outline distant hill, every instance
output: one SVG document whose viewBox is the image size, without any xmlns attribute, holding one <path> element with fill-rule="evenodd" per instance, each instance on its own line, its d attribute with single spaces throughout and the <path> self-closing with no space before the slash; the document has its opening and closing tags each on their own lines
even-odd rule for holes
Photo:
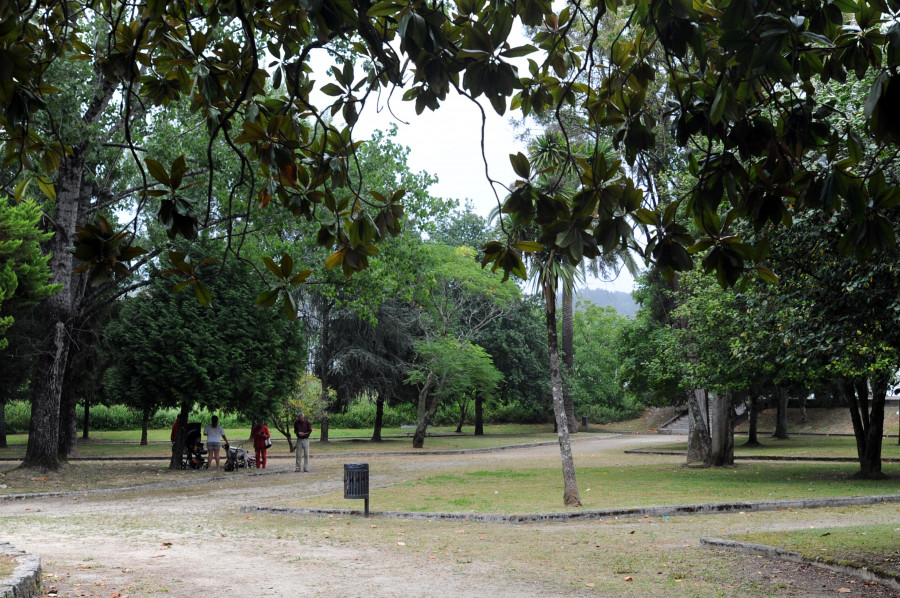
<svg viewBox="0 0 900 598">
<path fill-rule="evenodd" d="M 587 288 L 585 289 L 579 289 L 576 294 L 576 305 L 578 297 L 587 300 L 599 306 L 611 306 L 616 309 L 619 314 L 631 318 L 635 316 L 637 310 L 637 306 L 633 300 L 630 293 Z"/>
</svg>

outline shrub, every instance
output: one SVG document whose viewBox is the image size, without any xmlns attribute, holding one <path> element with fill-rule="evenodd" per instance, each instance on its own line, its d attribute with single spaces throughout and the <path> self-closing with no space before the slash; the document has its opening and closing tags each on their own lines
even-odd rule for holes
<svg viewBox="0 0 900 598">
<path fill-rule="evenodd" d="M 544 409 L 539 409 L 522 405 L 519 401 L 512 401 L 508 403 L 488 403 L 485 408 L 485 422 L 495 424 L 501 423 L 522 424 L 545 423 L 553 419 L 552 412 Z"/>
<path fill-rule="evenodd" d="M 5 406 L 5 412 L 7 431 L 8 434 L 23 434 L 28 433 L 31 413 L 30 403 L 26 401 L 19 400 L 7 402 Z"/>
<path fill-rule="evenodd" d="M 344 412 L 334 413 L 329 416 L 329 425 L 334 428 L 353 429 L 370 429 L 374 427 L 376 411 L 376 404 L 365 397 L 352 401 L 350 405 Z M 385 405 L 383 415 L 383 428 L 397 427 L 407 424 L 416 423 L 416 407 L 411 404 L 403 404 L 393 407 Z"/>
</svg>

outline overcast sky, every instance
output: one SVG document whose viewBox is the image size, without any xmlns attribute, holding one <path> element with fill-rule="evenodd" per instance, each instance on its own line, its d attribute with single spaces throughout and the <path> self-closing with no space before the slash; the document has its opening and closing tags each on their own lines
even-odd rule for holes
<svg viewBox="0 0 900 598">
<path fill-rule="evenodd" d="M 355 139 L 366 139 L 375 129 L 388 130 L 391 123 L 396 123 L 398 128 L 396 142 L 410 148 L 409 167 L 413 172 L 424 171 L 437 176 L 440 181 L 429 189 L 434 196 L 458 200 L 462 206 L 467 198 L 472 200 L 475 210 L 484 217 L 497 205 L 497 198 L 503 199 L 507 193 L 503 185 L 514 183 L 516 176 L 509 162 L 509 155 L 519 152 L 528 153 L 525 144 L 517 139 L 516 131 L 508 115 L 500 117 L 486 101 L 482 103 L 486 117 L 484 141 L 488 166 L 487 173 L 481 147 L 482 112 L 469 100 L 451 91 L 446 100 L 437 111 L 426 110 L 420 115 L 416 115 L 413 102 L 402 102 L 400 90 L 394 93 L 390 103 L 391 111 L 387 110 L 384 98 L 377 104 L 371 96 L 355 128 Z M 632 292 L 634 279 L 625 271 L 617 280 L 609 283 L 593 280 L 587 286 L 615 291 Z M 488 176 L 497 182 L 492 189 Z"/>
</svg>

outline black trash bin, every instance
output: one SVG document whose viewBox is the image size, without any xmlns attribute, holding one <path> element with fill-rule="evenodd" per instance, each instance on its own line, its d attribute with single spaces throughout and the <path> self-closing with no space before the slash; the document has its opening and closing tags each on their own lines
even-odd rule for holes
<svg viewBox="0 0 900 598">
<path fill-rule="evenodd" d="M 368 518 L 369 510 L 369 467 L 367 463 L 346 463 L 344 466 L 344 499 L 365 499 L 365 504 L 364 516 Z"/>
<path fill-rule="evenodd" d="M 587 430 L 588 426 L 588 417 L 584 415 L 581 419 L 582 428 L 583 430 Z"/>
</svg>

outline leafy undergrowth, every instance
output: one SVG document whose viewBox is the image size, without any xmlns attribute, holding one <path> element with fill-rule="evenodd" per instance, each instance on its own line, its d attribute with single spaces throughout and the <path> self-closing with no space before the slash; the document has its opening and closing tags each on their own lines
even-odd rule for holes
<svg viewBox="0 0 900 598">
<path fill-rule="evenodd" d="M 685 468 L 679 464 L 612 467 L 579 466 L 577 473 L 583 510 L 662 505 L 866 495 L 898 493 L 899 465 L 893 468 L 894 478 L 878 481 L 863 481 L 852 478 L 857 469 L 853 464 L 753 463 L 730 468 Z M 391 511 L 500 513 L 556 512 L 561 510 L 561 491 L 558 467 L 547 463 L 547 467 L 515 470 L 478 470 L 425 477 L 370 491 L 373 509 Z M 283 504 L 308 507 L 325 507 L 340 502 L 338 492 Z"/>
<path fill-rule="evenodd" d="M 891 523 L 877 525 L 830 527 L 818 529 L 802 529 L 774 532 L 761 532 L 742 535 L 733 539 L 783 548 L 802 553 L 805 558 L 813 559 L 818 558 L 827 562 L 867 567 L 871 570 L 883 572 L 900 578 L 900 518 Z"/>
</svg>

